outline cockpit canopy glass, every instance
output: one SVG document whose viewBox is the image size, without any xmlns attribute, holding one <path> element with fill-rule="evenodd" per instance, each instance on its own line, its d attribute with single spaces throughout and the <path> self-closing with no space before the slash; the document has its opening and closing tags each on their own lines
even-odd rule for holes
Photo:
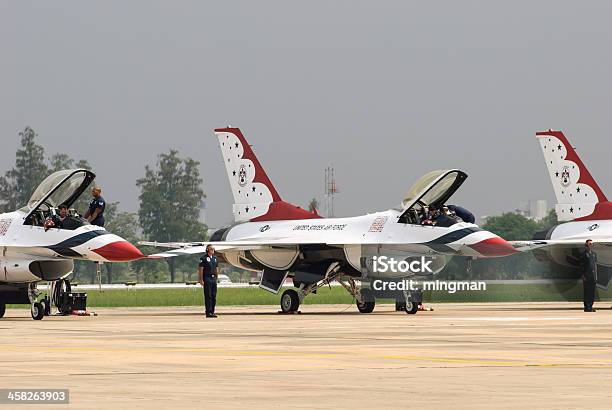
<svg viewBox="0 0 612 410">
<path fill-rule="evenodd" d="M 428 173 L 424 175 L 415 182 L 410 189 L 406 195 L 402 202 L 403 207 L 407 206 L 417 197 L 435 180 L 448 171 L 446 170 L 436 170 Z"/>
<path fill-rule="evenodd" d="M 94 179 L 95 175 L 88 170 L 64 170 L 58 171 L 48 176 L 36 189 L 28 202 L 28 208 L 31 210 L 39 204 L 43 200 L 50 207 L 56 207 L 61 204 L 72 205 L 80 195 Z"/>
<path fill-rule="evenodd" d="M 95 178 L 95 173 L 84 169 L 71 169 L 58 171 L 48 176 L 36 189 L 29 200 L 27 206 L 21 210 L 29 213 L 25 220 L 25 224 L 36 225 L 40 225 L 44 219 L 50 217 L 59 205 L 64 204 L 70 208 L 87 188 Z"/>
<path fill-rule="evenodd" d="M 399 222 L 408 223 L 419 223 L 425 216 L 426 210 L 437 209 L 443 206 L 463 183 L 468 175 L 462 171 L 456 170 L 439 170 L 430 172 L 421 177 L 411 188 L 402 203 L 404 211 L 400 217 Z"/>
</svg>

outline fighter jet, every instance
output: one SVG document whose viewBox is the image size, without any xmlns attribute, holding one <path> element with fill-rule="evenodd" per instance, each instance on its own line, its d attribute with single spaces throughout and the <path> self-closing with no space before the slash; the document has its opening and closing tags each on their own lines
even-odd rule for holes
<svg viewBox="0 0 612 410">
<path fill-rule="evenodd" d="M 63 222 L 61 228 L 53 227 L 49 222 L 56 213 L 59 205 L 64 204 L 70 208 L 95 178 L 95 174 L 85 169 L 61 170 L 50 175 L 40 184 L 24 207 L 13 212 L 0 214 L 0 318 L 4 315 L 7 303 L 30 303 L 32 319 L 41 320 L 49 309 L 49 299 L 41 299 L 41 293 L 37 288 L 37 283 L 43 281 L 56 281 L 67 277 L 73 271 L 75 259 L 99 262 L 122 262 L 134 260 L 145 257 L 138 249 L 124 239 L 108 232 L 103 228 L 91 225 L 72 210 Z"/>
<path fill-rule="evenodd" d="M 440 170 L 427 173 L 414 184 L 398 208 L 360 216 L 341 218 L 323 218 L 318 214 L 283 201 L 240 130 L 228 127 L 215 130 L 222 154 L 234 199 L 233 212 L 235 224 L 218 230 L 206 242 L 174 243 L 142 242 L 142 244 L 174 248 L 151 257 L 171 257 L 184 254 L 204 253 L 207 244 L 213 244 L 226 262 L 238 268 L 263 272 L 259 287 L 277 294 L 287 279 L 292 278 L 294 288 L 285 290 L 280 300 L 281 312 L 295 312 L 306 296 L 335 280 L 339 282 L 355 299 L 360 313 L 371 313 L 376 305 L 371 290 L 363 284 L 378 278 L 394 279 L 409 277 L 425 279 L 440 271 L 452 256 L 458 255 L 473 258 L 484 258 L 505 256 L 517 252 L 510 244 L 500 237 L 475 225 L 471 213 L 460 207 L 446 206 L 450 198 L 466 180 L 468 174 L 458 169 Z M 391 271 L 381 272 L 374 269 L 374 262 L 382 257 L 412 263 L 426 257 L 429 269 L 419 272 Z M 420 299 L 418 292 L 403 290 L 406 313 L 416 313 Z M 456 215 L 461 213 L 468 222 Z"/>
<path fill-rule="evenodd" d="M 558 264 L 571 267 L 581 267 L 580 252 L 584 250 L 586 239 L 592 239 L 598 255 L 598 287 L 607 288 L 612 277 L 612 202 L 608 201 L 605 195 L 561 130 L 559 131 L 549 130 L 535 133 L 542 150 L 557 201 L 555 208 L 559 222 L 566 222 L 554 226 L 547 231 L 538 233 L 531 243 L 535 250 L 534 255 L 541 260 L 553 261 Z M 576 272 L 576 279 L 582 273 Z M 523 246 L 529 246 L 527 241 Z M 516 243 L 517 248 L 521 245 Z"/>
</svg>

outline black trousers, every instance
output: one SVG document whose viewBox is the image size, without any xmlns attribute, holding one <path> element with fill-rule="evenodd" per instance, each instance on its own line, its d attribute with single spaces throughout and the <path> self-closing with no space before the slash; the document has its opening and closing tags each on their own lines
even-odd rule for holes
<svg viewBox="0 0 612 410">
<path fill-rule="evenodd" d="M 591 280 L 587 280 L 583 282 L 583 300 L 585 309 L 592 309 L 595 300 L 595 296 L 596 282 Z"/>
<path fill-rule="evenodd" d="M 205 311 L 207 315 L 212 315 L 215 311 L 216 300 L 217 290 L 217 284 L 216 277 L 206 276 L 204 279 L 204 293 Z"/>
</svg>

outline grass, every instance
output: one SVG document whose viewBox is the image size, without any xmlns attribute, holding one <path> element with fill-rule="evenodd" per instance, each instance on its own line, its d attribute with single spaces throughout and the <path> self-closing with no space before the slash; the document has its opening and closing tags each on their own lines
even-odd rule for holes
<svg viewBox="0 0 612 410">
<path fill-rule="evenodd" d="M 93 307 L 180 306 L 203 306 L 203 292 L 200 286 L 194 288 L 180 289 L 141 289 L 123 290 L 87 291 L 88 296 L 87 301 L 88 306 Z M 279 303 L 279 296 L 257 288 L 218 288 L 217 301 L 217 306 L 262 305 L 275 305 Z M 337 287 L 319 289 L 316 295 L 311 295 L 305 299 L 304 304 L 336 304 L 351 303 L 352 298 L 343 288 Z"/>
<path fill-rule="evenodd" d="M 540 284 L 534 285 L 492 284 L 487 287 L 487 291 L 479 292 L 458 292 L 451 294 L 444 292 L 429 291 L 424 293 L 424 301 L 431 303 L 460 302 L 526 302 L 549 301 L 581 301 L 582 293 L 582 288 L 573 284 Z M 95 290 L 88 290 L 87 306 L 91 308 L 102 307 L 143 307 L 166 306 L 203 306 L 203 293 L 200 286 L 191 288 L 167 289 L 154 289 L 106 290 L 102 292 Z M 261 305 L 275 305 L 279 303 L 280 295 L 275 295 L 263 290 L 254 288 L 218 288 L 217 305 L 222 306 Z M 353 298 L 341 287 L 336 286 L 329 288 L 320 288 L 316 294 L 310 295 L 304 300 L 304 304 L 349 304 L 354 303 Z M 601 300 L 612 300 L 612 289 L 608 291 L 597 290 Z M 393 302 L 383 299 L 382 303 Z M 11 306 L 7 307 L 23 307 L 23 305 Z"/>
</svg>

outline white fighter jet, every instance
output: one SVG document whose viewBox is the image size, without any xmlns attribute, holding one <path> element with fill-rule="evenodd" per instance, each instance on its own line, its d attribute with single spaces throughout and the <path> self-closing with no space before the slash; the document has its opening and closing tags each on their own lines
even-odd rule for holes
<svg viewBox="0 0 612 410">
<path fill-rule="evenodd" d="M 142 244 L 174 248 L 151 257 L 171 257 L 184 254 L 204 253 L 207 244 L 213 244 L 226 262 L 243 269 L 263 272 L 260 287 L 277 294 L 287 278 L 292 278 L 294 288 L 285 290 L 280 303 L 283 312 L 295 312 L 305 297 L 335 279 L 354 296 L 360 313 L 371 313 L 375 304 L 371 289 L 361 285 L 366 281 L 412 277 L 426 279 L 443 268 L 451 257 L 456 255 L 474 258 L 501 257 L 517 252 L 510 244 L 500 237 L 475 225 L 471 213 L 460 207 L 445 206 L 450 198 L 466 179 L 467 174 L 457 169 L 434 171 L 426 174 L 413 185 L 399 208 L 360 216 L 343 218 L 325 218 L 282 200 L 238 127 L 214 130 L 222 152 L 234 199 L 233 211 L 235 224 L 216 231 L 208 242 L 172 243 L 142 242 Z M 428 269 L 408 272 L 399 269 L 383 272 L 374 269 L 375 261 L 390 261 L 427 264 Z M 420 299 L 419 292 L 402 290 L 407 313 L 416 313 Z M 463 221 L 457 214 L 464 216 L 470 222 Z"/>
<path fill-rule="evenodd" d="M 581 268 L 581 253 L 585 248 L 586 239 L 592 239 L 598 256 L 598 287 L 607 288 L 612 277 L 612 202 L 608 201 L 605 195 L 565 136 L 561 131 L 548 130 L 536 134 L 542 150 L 557 201 L 555 208 L 559 222 L 564 222 L 536 235 L 532 243 L 535 248 L 542 247 L 535 250 L 536 257 L 541 260 L 549 260 L 561 265 Z M 528 245 L 527 241 L 521 244 L 517 242 L 515 246 Z M 582 274 L 577 271 L 576 278 Z"/>
<path fill-rule="evenodd" d="M 70 207 L 88 187 L 95 178 L 95 174 L 85 169 L 74 169 L 55 172 L 46 178 L 37 188 L 26 206 L 13 212 L 0 214 L 0 318 L 4 315 L 7 303 L 30 303 L 32 318 L 39 321 L 49 309 L 49 299 L 40 300 L 41 293 L 36 286 L 39 281 L 53 282 L 67 277 L 73 270 L 74 260 L 78 259 L 99 262 L 122 262 L 134 260 L 145 257 L 138 249 L 124 239 L 108 232 L 103 228 L 92 225 L 72 211 L 62 223 L 61 228 L 51 226 L 49 222 L 56 214 L 59 205 L 64 204 Z"/>
</svg>

